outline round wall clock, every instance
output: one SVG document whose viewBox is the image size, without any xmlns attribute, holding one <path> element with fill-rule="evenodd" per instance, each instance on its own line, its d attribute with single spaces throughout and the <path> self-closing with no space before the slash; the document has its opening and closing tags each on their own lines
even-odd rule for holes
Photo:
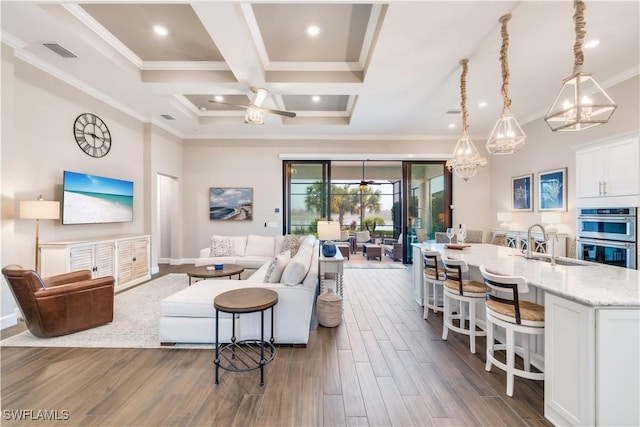
<svg viewBox="0 0 640 427">
<path fill-rule="evenodd" d="M 76 118 L 74 124 L 74 133 L 77 144 L 87 155 L 98 158 L 106 155 L 109 151 L 111 147 L 111 136 L 109 130 L 103 120 L 91 113 L 83 113 Z"/>
</svg>

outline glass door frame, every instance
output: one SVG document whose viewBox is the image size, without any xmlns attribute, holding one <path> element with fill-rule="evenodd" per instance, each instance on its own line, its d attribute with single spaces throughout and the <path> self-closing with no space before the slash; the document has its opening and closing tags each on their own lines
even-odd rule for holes
<svg viewBox="0 0 640 427">
<path fill-rule="evenodd" d="M 402 161 L 402 181 L 403 179 L 402 197 L 403 201 L 402 206 L 403 260 L 403 264 L 411 264 L 413 251 L 411 246 L 409 222 L 410 194 L 409 194 L 411 182 L 411 167 L 414 165 L 442 165 L 444 175 L 444 222 L 446 227 L 452 227 L 452 213 L 451 209 L 453 202 L 452 191 L 453 175 L 445 166 L 445 161 L 427 161 Z"/>
<path fill-rule="evenodd" d="M 313 165 L 318 165 L 322 166 L 321 191 L 321 197 L 320 216 L 319 220 L 330 219 L 329 201 L 331 200 L 331 174 L 330 161 L 326 160 L 282 160 L 283 174 L 283 181 L 282 179 L 283 191 L 283 234 L 291 233 L 291 217 L 290 213 L 291 201 L 291 189 L 292 165 L 302 164 Z"/>
</svg>

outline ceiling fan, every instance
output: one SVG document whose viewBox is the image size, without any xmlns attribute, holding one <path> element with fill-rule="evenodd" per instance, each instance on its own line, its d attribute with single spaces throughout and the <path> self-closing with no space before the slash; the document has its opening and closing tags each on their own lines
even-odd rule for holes
<svg viewBox="0 0 640 427">
<path fill-rule="evenodd" d="M 217 101 L 214 99 L 210 99 L 209 102 L 221 104 L 232 105 L 237 107 L 244 108 L 247 110 L 245 117 L 245 123 L 258 124 L 263 124 L 264 120 L 264 112 L 280 115 L 291 118 L 297 117 L 295 112 L 278 110 L 266 108 L 262 108 L 261 105 L 269 94 L 267 89 L 252 86 L 251 89 L 256 95 L 252 103 L 248 105 L 229 103 L 221 101 Z"/>
<path fill-rule="evenodd" d="M 365 180 L 365 161 L 362 161 L 362 178 L 359 184 L 359 186 L 360 190 L 365 191 L 368 187 L 370 185 L 382 185 L 372 180 Z"/>
</svg>

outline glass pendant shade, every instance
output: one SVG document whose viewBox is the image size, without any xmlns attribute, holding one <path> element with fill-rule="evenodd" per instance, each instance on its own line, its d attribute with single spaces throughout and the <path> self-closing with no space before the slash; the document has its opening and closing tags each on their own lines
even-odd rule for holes
<svg viewBox="0 0 640 427">
<path fill-rule="evenodd" d="M 486 146 L 487 151 L 492 155 L 512 154 L 520 150 L 524 144 L 526 139 L 526 135 L 521 128 L 517 121 L 507 109 L 503 113 L 501 117 L 495 125 L 487 141 Z"/>
<path fill-rule="evenodd" d="M 480 156 L 475 146 L 472 141 L 468 136 L 466 132 L 464 132 L 459 140 L 458 140 L 454 150 L 453 158 L 446 162 L 446 167 L 456 175 L 466 181 L 475 175 L 479 169 L 487 164 L 486 159 Z"/>
<path fill-rule="evenodd" d="M 607 123 L 617 106 L 592 77 L 591 73 L 577 72 L 565 79 L 561 89 L 545 118 L 547 123 L 553 131 L 579 131 L 602 124 Z"/>
<path fill-rule="evenodd" d="M 264 124 L 264 113 L 261 108 L 254 105 L 250 105 L 247 109 L 245 117 L 245 122 L 253 124 Z"/>
</svg>

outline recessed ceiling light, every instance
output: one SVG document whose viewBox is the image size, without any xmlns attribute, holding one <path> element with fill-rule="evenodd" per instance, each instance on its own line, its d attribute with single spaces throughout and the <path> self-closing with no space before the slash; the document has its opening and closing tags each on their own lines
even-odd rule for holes
<svg viewBox="0 0 640 427">
<path fill-rule="evenodd" d="M 320 27 L 314 24 L 310 25 L 309 25 L 306 30 L 308 35 L 312 37 L 315 37 L 319 35 L 320 31 Z"/>
<path fill-rule="evenodd" d="M 168 35 L 169 32 L 167 28 L 161 25 L 154 25 L 153 28 L 153 30 L 155 34 L 160 36 L 164 36 Z"/>
<path fill-rule="evenodd" d="M 321 97 L 317 95 L 315 95 L 311 97 L 312 101 L 316 103 L 320 101 L 321 99 Z"/>
<path fill-rule="evenodd" d="M 455 124 L 454 123 L 450 123 L 448 126 L 450 129 L 455 128 Z"/>
<path fill-rule="evenodd" d="M 224 96 L 220 95 L 216 95 L 215 97 L 214 95 L 214 100 L 218 102 L 221 102 L 225 100 Z"/>
<path fill-rule="evenodd" d="M 485 101 L 480 102 L 478 105 L 480 108 L 483 108 L 487 106 L 489 104 Z"/>
<path fill-rule="evenodd" d="M 587 49 L 595 47 L 599 45 L 599 41 L 598 39 L 594 39 L 584 44 L 584 48 Z"/>
</svg>

